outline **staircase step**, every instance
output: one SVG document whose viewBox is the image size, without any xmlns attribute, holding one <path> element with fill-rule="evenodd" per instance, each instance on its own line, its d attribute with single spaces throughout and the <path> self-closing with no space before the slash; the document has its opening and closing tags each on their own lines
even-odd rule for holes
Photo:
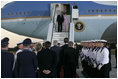
<svg viewBox="0 0 118 79">
<path fill-rule="evenodd" d="M 53 32 L 53 37 L 52 41 L 55 40 L 57 40 L 62 46 L 64 43 L 64 38 L 68 37 L 68 32 Z M 53 43 L 52 42 L 52 44 L 53 44 Z"/>
</svg>

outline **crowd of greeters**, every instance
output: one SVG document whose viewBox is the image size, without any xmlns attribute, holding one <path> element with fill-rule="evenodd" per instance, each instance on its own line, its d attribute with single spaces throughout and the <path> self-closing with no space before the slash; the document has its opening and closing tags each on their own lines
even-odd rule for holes
<svg viewBox="0 0 118 79">
<path fill-rule="evenodd" d="M 58 41 L 54 40 L 53 46 L 51 48 L 51 43 L 48 41 L 47 41 L 41 45 L 41 43 L 38 43 L 34 44 L 31 39 L 28 38 L 24 40 L 24 41 L 17 44 L 18 48 L 19 48 L 15 54 L 8 52 L 9 44 L 9 38 L 6 37 L 1 40 L 1 77 L 4 78 L 34 78 L 38 77 L 43 78 L 58 78 L 62 77 L 60 73 L 62 73 L 63 70 L 63 77 L 67 78 L 71 78 L 78 77 L 76 74 L 76 68 L 78 65 L 78 51 L 74 48 L 73 47 L 73 42 L 69 41 L 68 42 L 68 38 L 65 38 L 64 41 L 65 44 L 63 46 L 59 46 Z"/>
<path fill-rule="evenodd" d="M 76 73 L 76 68 L 80 67 L 79 66 L 79 55 L 80 57 L 83 70 L 83 74 L 87 77 L 92 78 L 110 78 L 109 73 L 111 70 L 111 61 L 110 48 L 106 40 L 99 40 L 83 41 L 80 43 L 81 47 L 77 47 L 77 44 L 73 45 L 73 42 L 69 41 L 68 42 L 68 38 L 64 38 L 64 42 L 65 44 L 61 46 L 60 45 L 57 40 L 54 40 L 53 43 L 55 45 L 51 46 L 51 43 L 48 41 L 46 41 L 43 45 L 39 42 L 32 42 L 32 40 L 28 38 L 26 39 L 22 42 L 17 43 L 18 49 L 15 54 L 8 52 L 9 44 L 9 38 L 6 37 L 1 40 L 1 77 L 4 78 L 34 78 L 38 77 L 43 78 L 62 78 L 62 77 L 66 78 L 70 78 L 79 77 Z M 117 45 L 116 48 L 115 52 L 116 62 L 116 67 L 114 68 L 117 68 Z"/>
</svg>

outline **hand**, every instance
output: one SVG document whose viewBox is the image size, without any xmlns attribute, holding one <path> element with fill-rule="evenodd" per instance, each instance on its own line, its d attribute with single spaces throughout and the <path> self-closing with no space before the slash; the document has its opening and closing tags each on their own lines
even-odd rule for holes
<svg viewBox="0 0 118 79">
<path fill-rule="evenodd" d="M 98 67 L 97 66 L 94 62 L 94 68 Z"/>
<path fill-rule="evenodd" d="M 102 66 L 103 65 L 99 65 L 98 68 L 98 70 L 100 70 Z"/>
<path fill-rule="evenodd" d="M 52 72 L 49 70 L 43 70 L 43 73 L 46 74 L 50 74 Z"/>
<path fill-rule="evenodd" d="M 50 74 L 52 72 L 49 70 L 47 70 L 47 74 Z"/>
<path fill-rule="evenodd" d="M 43 70 L 43 73 L 46 74 L 46 70 Z"/>
</svg>

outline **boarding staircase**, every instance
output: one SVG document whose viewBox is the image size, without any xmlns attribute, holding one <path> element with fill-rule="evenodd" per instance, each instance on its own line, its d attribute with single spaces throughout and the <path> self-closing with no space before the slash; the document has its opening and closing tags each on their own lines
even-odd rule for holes
<svg viewBox="0 0 118 79">
<path fill-rule="evenodd" d="M 55 26 L 56 24 L 55 17 L 56 19 L 56 6 L 55 4 L 53 11 L 51 23 L 49 25 L 48 33 L 47 37 L 47 41 L 50 41 L 53 46 L 53 40 L 57 40 L 59 44 L 60 42 L 61 45 L 65 45 L 64 44 L 63 40 L 64 42 L 64 38 L 69 38 L 69 42 L 70 41 L 74 42 L 74 23 L 73 18 L 78 18 L 78 15 L 77 14 L 79 13 L 75 14 L 77 15 L 76 17 L 74 16 L 75 12 L 73 12 L 73 8 L 72 7 L 72 12 L 70 18 L 70 22 L 68 27 L 69 27 L 67 32 L 56 32 Z M 77 11 L 76 10 L 76 12 L 77 12 Z"/>
</svg>

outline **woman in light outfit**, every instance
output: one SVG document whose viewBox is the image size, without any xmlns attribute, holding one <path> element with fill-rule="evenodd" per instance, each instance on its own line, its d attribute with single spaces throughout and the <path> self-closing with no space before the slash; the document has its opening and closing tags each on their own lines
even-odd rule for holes
<svg viewBox="0 0 118 79">
<path fill-rule="evenodd" d="M 69 19 L 66 13 L 64 13 L 64 32 L 65 32 L 69 31 L 67 30 L 68 26 L 68 23 Z"/>
</svg>

